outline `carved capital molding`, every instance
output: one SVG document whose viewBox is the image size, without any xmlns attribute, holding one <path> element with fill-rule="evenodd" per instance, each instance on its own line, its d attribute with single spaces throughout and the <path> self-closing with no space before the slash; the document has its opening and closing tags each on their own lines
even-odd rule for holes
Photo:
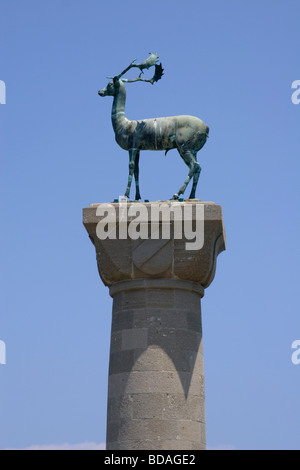
<svg viewBox="0 0 300 470">
<path fill-rule="evenodd" d="M 118 203 L 106 204 L 95 204 L 83 209 L 83 223 L 95 248 L 99 274 L 105 285 L 110 286 L 120 281 L 161 278 L 177 280 L 184 280 L 199 283 L 205 288 L 213 281 L 215 273 L 217 256 L 225 249 L 225 233 L 221 206 L 208 202 L 190 200 L 182 203 L 176 203 L 178 208 L 189 205 L 190 211 L 190 223 L 195 227 L 197 214 L 202 213 L 204 217 L 203 244 L 199 249 L 189 249 L 191 241 L 186 235 L 182 225 L 182 237 L 176 238 L 174 228 L 177 219 L 171 210 L 170 220 L 170 236 L 164 239 L 161 232 L 166 223 L 161 213 L 156 223 L 156 228 L 159 234 L 159 238 L 150 238 L 153 233 L 153 225 L 151 233 L 151 223 L 153 223 L 153 204 L 159 204 L 154 202 L 142 204 L 144 210 L 139 214 L 138 222 L 144 229 L 143 234 L 148 233 L 148 239 L 131 239 L 130 234 L 130 225 L 134 220 L 137 224 L 137 218 L 132 215 L 132 209 L 138 208 L 137 203 L 126 204 L 126 222 L 123 221 L 124 211 L 124 205 Z M 112 237 L 104 239 L 99 238 L 98 224 L 109 211 L 115 212 L 115 216 L 110 227 Z M 119 239 L 120 223 L 123 223 L 122 231 L 124 235 L 124 225 L 129 234 L 126 239 Z M 167 207 L 171 207 L 174 202 L 166 200 L 163 204 Z M 183 225 L 185 220 L 183 216 Z"/>
</svg>

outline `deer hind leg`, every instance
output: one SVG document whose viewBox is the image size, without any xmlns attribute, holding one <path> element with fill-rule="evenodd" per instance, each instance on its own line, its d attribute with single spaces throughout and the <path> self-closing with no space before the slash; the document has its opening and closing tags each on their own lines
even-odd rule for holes
<svg viewBox="0 0 300 470">
<path fill-rule="evenodd" d="M 187 186 L 193 177 L 195 173 L 197 170 L 197 165 L 199 168 L 199 165 L 195 157 L 191 151 L 190 150 L 186 150 L 178 149 L 180 155 L 184 161 L 188 166 L 190 169 L 188 176 L 179 190 L 172 198 L 173 199 L 178 199 L 178 198 L 181 194 L 183 195 L 185 191 Z"/>
<path fill-rule="evenodd" d="M 132 181 L 135 167 L 136 158 L 138 151 L 138 149 L 136 149 L 132 148 L 134 149 L 129 149 L 129 169 L 128 182 L 125 194 L 126 197 L 129 198 L 131 186 Z"/>
<path fill-rule="evenodd" d="M 139 187 L 139 162 L 140 152 L 138 151 L 136 155 L 135 162 L 134 175 L 135 179 L 136 191 L 135 200 L 139 200 L 141 199 Z"/>
<path fill-rule="evenodd" d="M 196 159 L 196 155 L 195 154 L 195 159 L 196 161 L 195 166 L 195 170 L 193 178 L 193 184 L 190 196 L 189 198 L 191 199 L 195 199 L 195 196 L 198 182 L 201 170 L 201 168 L 199 164 Z"/>
</svg>

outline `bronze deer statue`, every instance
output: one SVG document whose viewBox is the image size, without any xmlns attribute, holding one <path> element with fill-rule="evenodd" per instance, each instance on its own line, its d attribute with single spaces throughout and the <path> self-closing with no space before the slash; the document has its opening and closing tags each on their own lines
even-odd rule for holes
<svg viewBox="0 0 300 470">
<path fill-rule="evenodd" d="M 141 199 L 139 187 L 139 159 L 141 150 L 165 150 L 165 154 L 176 147 L 180 155 L 189 168 L 188 176 L 177 193 L 173 195 L 172 200 L 178 199 L 180 195 L 183 195 L 189 182 L 193 177 L 193 183 L 190 198 L 194 200 L 201 169 L 196 157 L 198 151 L 205 145 L 209 132 L 209 127 L 197 117 L 185 115 L 139 120 L 128 120 L 125 115 L 126 89 L 124 82 L 129 83 L 140 81 L 148 82 L 153 84 L 161 78 L 163 74 L 162 64 L 157 64 L 158 54 L 151 54 L 149 58 L 140 64 L 134 64 L 135 60 L 122 72 L 111 80 L 107 86 L 97 93 L 101 96 L 114 96 L 111 117 L 116 141 L 122 149 L 129 151 L 129 175 L 125 196 L 129 198 L 132 179 L 134 173 L 136 188 L 136 201 Z M 120 79 L 124 74 L 133 67 L 139 68 L 141 72 L 136 79 Z M 141 78 L 144 69 L 148 69 L 155 65 L 155 75 L 150 79 Z"/>
</svg>

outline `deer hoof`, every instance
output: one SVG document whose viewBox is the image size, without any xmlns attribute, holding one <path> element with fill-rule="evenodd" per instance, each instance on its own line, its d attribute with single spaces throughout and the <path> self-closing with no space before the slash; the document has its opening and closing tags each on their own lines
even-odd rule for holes
<svg viewBox="0 0 300 470">
<path fill-rule="evenodd" d="M 171 199 L 172 200 L 178 200 L 179 197 L 177 193 L 174 195 L 173 196 Z"/>
</svg>

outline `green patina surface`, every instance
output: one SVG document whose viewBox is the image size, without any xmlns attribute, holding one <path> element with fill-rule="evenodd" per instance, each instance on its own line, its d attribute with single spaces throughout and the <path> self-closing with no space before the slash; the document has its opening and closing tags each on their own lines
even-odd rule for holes
<svg viewBox="0 0 300 470">
<path fill-rule="evenodd" d="M 141 81 L 153 84 L 161 78 L 163 74 L 162 64 L 157 64 L 158 54 L 151 54 L 144 62 L 137 64 L 133 62 L 120 74 L 114 77 L 107 86 L 97 93 L 101 96 L 114 96 L 111 117 L 116 141 L 120 147 L 129 152 L 129 173 L 125 196 L 129 198 L 132 181 L 134 175 L 136 187 L 135 199 L 140 201 L 141 197 L 139 187 L 139 159 L 141 150 L 165 150 L 165 154 L 172 149 L 176 148 L 189 169 L 188 176 L 178 191 L 173 195 L 172 199 L 176 199 L 184 193 L 189 182 L 193 179 L 192 190 L 189 198 L 194 200 L 201 169 L 197 159 L 197 152 L 205 145 L 209 132 L 209 127 L 197 117 L 185 115 L 139 120 L 128 120 L 125 115 L 126 89 L 124 83 L 130 83 Z M 120 78 L 132 68 L 139 68 L 140 73 L 136 79 L 122 79 Z M 145 79 L 141 77 L 144 69 L 155 66 L 155 73 L 151 79 Z"/>
</svg>

